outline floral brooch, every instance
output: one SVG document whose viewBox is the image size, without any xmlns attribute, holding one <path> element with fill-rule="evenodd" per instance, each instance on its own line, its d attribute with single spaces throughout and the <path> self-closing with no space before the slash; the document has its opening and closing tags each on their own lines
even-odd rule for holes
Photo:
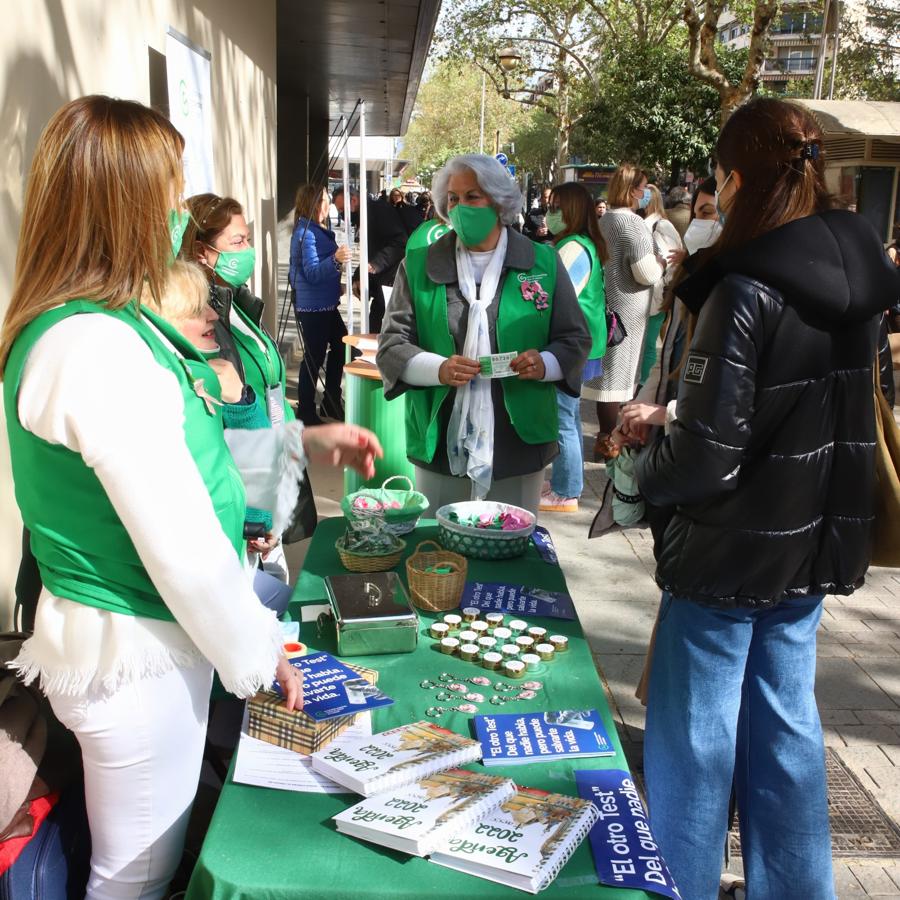
<svg viewBox="0 0 900 900">
<path fill-rule="evenodd" d="M 524 280 L 521 284 L 521 292 L 524 301 L 533 303 L 536 310 L 542 314 L 549 306 L 548 294 L 536 280 Z"/>
</svg>

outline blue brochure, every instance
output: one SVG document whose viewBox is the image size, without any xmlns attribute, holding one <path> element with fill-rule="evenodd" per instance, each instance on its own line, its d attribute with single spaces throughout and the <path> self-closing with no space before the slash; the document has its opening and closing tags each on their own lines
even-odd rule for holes
<svg viewBox="0 0 900 900">
<path fill-rule="evenodd" d="M 498 611 L 514 613 L 525 617 L 534 616 L 568 619 L 575 619 L 575 608 L 571 596 L 564 592 L 557 592 L 521 585 L 468 581 L 465 585 L 460 607 L 476 607 L 484 611 Z"/>
<path fill-rule="evenodd" d="M 614 755 L 615 751 L 597 710 L 562 710 L 519 714 L 478 715 L 474 717 L 476 733 L 482 747 L 483 765 L 511 765 L 569 758 L 607 756 Z"/>
<path fill-rule="evenodd" d="M 608 770 L 582 770 L 574 772 L 579 796 L 594 803 L 600 815 L 589 834 L 589 839 L 599 880 L 604 885 L 650 891 L 675 900 L 681 900 L 681 896 L 651 833 L 645 809 L 631 777 L 626 771 L 612 769 Z"/>
<path fill-rule="evenodd" d="M 304 712 L 317 721 L 353 714 L 367 710 L 392 704 L 395 701 L 370 684 L 357 673 L 327 653 L 315 653 L 289 660 L 303 674 Z M 277 682 L 272 686 L 275 693 L 284 694 Z"/>
<path fill-rule="evenodd" d="M 559 565 L 557 552 L 551 536 L 548 530 L 542 526 L 536 526 L 532 534 L 531 539 L 540 556 L 546 563 L 554 565 Z"/>
</svg>

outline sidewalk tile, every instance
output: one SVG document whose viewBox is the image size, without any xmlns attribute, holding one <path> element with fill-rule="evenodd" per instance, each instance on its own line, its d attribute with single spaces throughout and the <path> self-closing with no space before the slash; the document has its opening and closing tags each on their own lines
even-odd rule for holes
<svg viewBox="0 0 900 900">
<path fill-rule="evenodd" d="M 853 874 L 860 882 L 867 895 L 885 897 L 897 897 L 897 887 L 881 865 L 873 862 L 872 864 L 856 863 L 851 863 L 849 867 Z"/>
<path fill-rule="evenodd" d="M 850 748 L 871 747 L 876 747 L 881 744 L 890 745 L 895 745 L 899 742 L 897 734 L 889 725 L 841 725 L 837 729 L 841 736 Z"/>
<path fill-rule="evenodd" d="M 884 867 L 885 871 L 895 884 L 897 888 L 898 893 L 900 893 L 900 863 L 892 863 L 892 864 Z"/>
<path fill-rule="evenodd" d="M 853 710 L 833 709 L 831 710 L 820 710 L 820 718 L 822 725 L 829 725 L 836 726 L 861 724 L 861 720 Z"/>
<path fill-rule="evenodd" d="M 851 647 L 855 648 L 859 644 L 846 645 L 839 642 L 822 641 L 820 640 L 817 645 L 817 658 L 853 658 L 855 655 Z"/>
<path fill-rule="evenodd" d="M 836 894 L 839 900 L 851 900 L 866 896 L 865 890 L 848 865 L 844 865 L 836 864 L 834 870 L 834 877 Z"/>
<path fill-rule="evenodd" d="M 896 726 L 900 726 L 900 709 L 882 709 L 880 710 L 860 710 L 855 713 L 860 723 L 865 724 L 883 724 Z"/>
<path fill-rule="evenodd" d="M 826 658 L 817 660 L 816 698 L 820 709 L 883 709 L 897 706 L 870 674 L 871 669 L 881 663 L 896 666 L 892 661 L 884 660 L 869 661 L 865 668 L 860 667 L 854 659 Z"/>
<path fill-rule="evenodd" d="M 885 641 L 871 641 L 867 642 L 859 642 L 852 645 L 848 650 L 854 658 L 865 659 L 873 659 L 884 658 L 896 660 L 898 655 L 889 642 Z"/>
</svg>

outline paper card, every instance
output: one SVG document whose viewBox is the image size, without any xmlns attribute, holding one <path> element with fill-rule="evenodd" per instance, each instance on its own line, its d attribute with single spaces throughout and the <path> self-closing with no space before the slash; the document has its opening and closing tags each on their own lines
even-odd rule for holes
<svg viewBox="0 0 900 900">
<path fill-rule="evenodd" d="M 545 527 L 537 525 L 532 533 L 531 540 L 544 562 L 554 565 L 559 565 L 558 555 L 552 538 L 548 530 Z"/>
<path fill-rule="evenodd" d="M 309 756 L 251 737 L 248 733 L 248 714 L 246 707 L 237 751 L 233 779 L 237 783 L 289 791 L 323 793 L 347 793 L 347 789 L 313 770 Z M 352 725 L 332 742 L 331 746 L 340 746 L 343 741 L 354 741 L 372 734 L 371 714 L 362 714 L 356 723 Z"/>
<path fill-rule="evenodd" d="M 460 603 L 461 607 L 471 606 L 486 611 L 498 611 L 515 613 L 524 617 L 537 616 L 571 620 L 575 618 L 575 608 L 571 596 L 563 592 L 557 592 L 521 585 L 468 581 L 465 585 L 463 595 Z"/>
<path fill-rule="evenodd" d="M 392 704 L 394 701 L 351 669 L 329 654 L 325 653 L 315 653 L 288 660 L 303 674 L 304 712 L 316 721 L 347 715 Z M 276 682 L 272 689 L 281 694 L 281 688 Z"/>
<path fill-rule="evenodd" d="M 600 884 L 650 891 L 675 900 L 681 900 L 681 896 L 652 835 L 645 809 L 630 774 L 623 770 L 579 770 L 575 775 L 579 796 L 594 803 L 600 816 L 588 835 Z"/>
<path fill-rule="evenodd" d="M 517 352 L 506 352 L 479 357 L 479 362 L 481 366 L 481 376 L 487 378 L 498 378 L 515 377 L 517 373 L 510 368 L 510 362 L 519 355 Z"/>
</svg>

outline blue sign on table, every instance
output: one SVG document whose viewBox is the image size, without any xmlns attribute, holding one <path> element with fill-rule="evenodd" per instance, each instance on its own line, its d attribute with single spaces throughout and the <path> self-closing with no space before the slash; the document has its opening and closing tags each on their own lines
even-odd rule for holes
<svg viewBox="0 0 900 900">
<path fill-rule="evenodd" d="M 462 598 L 460 602 L 460 607 L 475 607 L 485 611 L 511 612 L 523 616 L 540 616 L 554 618 L 575 619 L 575 609 L 571 596 L 564 592 L 557 592 L 521 585 L 468 581 L 465 585 Z"/>
<path fill-rule="evenodd" d="M 557 552 L 551 536 L 548 530 L 542 526 L 536 526 L 532 534 L 531 539 L 542 559 L 549 564 L 559 565 Z"/>
<path fill-rule="evenodd" d="M 599 818 L 588 834 L 599 882 L 605 885 L 649 891 L 676 900 L 681 900 L 681 896 L 652 835 L 644 807 L 629 772 L 614 770 L 582 770 L 574 772 L 580 798 L 592 801 L 599 811 Z"/>
<path fill-rule="evenodd" d="M 304 702 L 303 711 L 317 721 L 348 715 L 392 704 L 394 701 L 375 686 L 370 684 L 357 673 L 327 653 L 315 653 L 291 659 L 291 664 L 302 672 Z M 279 695 L 284 693 L 276 682 L 272 687 Z"/>
</svg>

